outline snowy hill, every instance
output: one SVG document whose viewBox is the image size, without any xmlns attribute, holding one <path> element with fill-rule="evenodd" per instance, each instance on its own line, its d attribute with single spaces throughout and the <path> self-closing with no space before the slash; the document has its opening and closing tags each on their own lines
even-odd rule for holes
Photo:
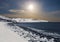
<svg viewBox="0 0 60 42">
<path fill-rule="evenodd" d="M 27 18 L 13 18 L 12 21 L 21 22 L 49 22 L 46 20 L 38 20 Z"/>
<path fill-rule="evenodd" d="M 4 20 L 2 19 L 7 20 L 8 20 L 16 22 L 49 22 L 46 20 L 38 20 L 27 18 L 9 18 L 4 16 L 0 16 L 0 19 Z"/>
</svg>

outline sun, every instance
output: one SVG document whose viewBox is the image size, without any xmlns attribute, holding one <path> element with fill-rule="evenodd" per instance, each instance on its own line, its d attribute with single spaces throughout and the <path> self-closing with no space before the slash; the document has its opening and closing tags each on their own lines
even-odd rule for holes
<svg viewBox="0 0 60 42">
<path fill-rule="evenodd" d="M 28 5 L 27 9 L 30 11 L 33 11 L 34 10 L 34 6 L 35 5 L 32 4 Z"/>
</svg>

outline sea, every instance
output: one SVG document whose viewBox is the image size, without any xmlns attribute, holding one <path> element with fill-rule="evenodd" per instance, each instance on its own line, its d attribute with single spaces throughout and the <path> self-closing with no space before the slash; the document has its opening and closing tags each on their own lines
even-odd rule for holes
<svg viewBox="0 0 60 42">
<path fill-rule="evenodd" d="M 30 23 L 17 23 L 18 26 L 21 26 L 33 28 L 40 30 L 45 30 L 43 31 L 51 32 L 55 33 L 60 34 L 60 22 L 34 22 Z"/>
<path fill-rule="evenodd" d="M 25 29 L 25 30 L 28 29 L 29 30 L 29 29 L 32 29 L 32 32 L 35 32 L 36 33 L 36 30 L 38 34 L 40 33 L 40 36 L 41 36 L 41 34 L 45 35 L 45 37 L 47 37 L 47 38 L 54 38 L 55 39 L 55 42 L 60 42 L 60 22 L 30 22 L 30 23 L 29 22 L 22 22 L 21 23 L 19 22 L 19 23 L 16 23 L 17 26 L 22 27 L 23 29 Z M 33 31 L 34 29 L 35 31 Z M 38 32 L 39 32 L 39 33 Z"/>
</svg>

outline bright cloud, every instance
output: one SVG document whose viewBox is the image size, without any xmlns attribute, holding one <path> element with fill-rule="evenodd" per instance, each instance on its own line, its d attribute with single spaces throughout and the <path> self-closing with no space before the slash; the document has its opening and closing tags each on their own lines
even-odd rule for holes
<svg viewBox="0 0 60 42">
<path fill-rule="evenodd" d="M 21 13 L 24 13 L 24 10 L 11 10 L 13 9 L 9 10 L 9 12 Z"/>
</svg>

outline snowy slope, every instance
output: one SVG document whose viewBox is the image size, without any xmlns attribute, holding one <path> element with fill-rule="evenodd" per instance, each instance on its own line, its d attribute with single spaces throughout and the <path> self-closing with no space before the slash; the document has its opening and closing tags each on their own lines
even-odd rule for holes
<svg viewBox="0 0 60 42">
<path fill-rule="evenodd" d="M 18 36 L 20 35 L 18 35 L 7 28 L 11 28 L 6 25 L 8 24 L 4 22 L 0 22 L 0 42 L 26 42 L 28 41 L 23 38 Z"/>
</svg>

